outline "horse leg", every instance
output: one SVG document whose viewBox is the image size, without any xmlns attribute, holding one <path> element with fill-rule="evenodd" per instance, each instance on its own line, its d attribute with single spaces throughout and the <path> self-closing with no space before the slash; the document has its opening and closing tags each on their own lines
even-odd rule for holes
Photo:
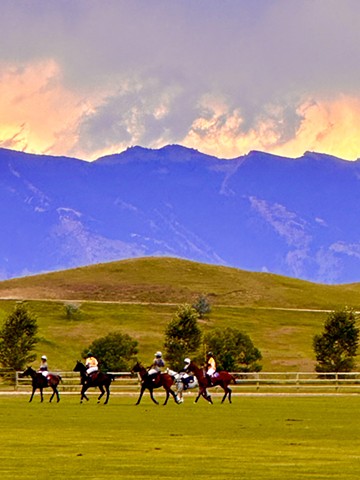
<svg viewBox="0 0 360 480">
<path fill-rule="evenodd" d="M 178 382 L 177 385 L 177 390 L 176 394 L 177 398 L 177 403 L 183 403 L 183 392 L 184 388 L 183 386 L 183 382 Z"/>
<path fill-rule="evenodd" d="M 206 400 L 211 404 L 213 404 L 211 396 L 208 392 L 206 388 L 203 388 L 201 394 L 204 398 Z"/>
<path fill-rule="evenodd" d="M 160 403 L 154 398 L 153 394 L 153 390 L 154 389 L 150 388 L 149 389 L 150 396 L 153 402 L 158 405 Z M 165 403 L 166 405 L 167 400 L 166 398 L 164 405 Z M 167 392 L 167 397 L 168 399 L 168 395 L 169 395 Z"/>
<path fill-rule="evenodd" d="M 43 402 L 43 390 L 41 387 L 40 390 L 41 402 Z"/>
<path fill-rule="evenodd" d="M 85 383 L 82 387 L 81 394 L 80 403 L 84 403 L 83 402 L 84 397 L 87 401 L 89 400 L 85 393 L 86 392 L 88 388 L 86 384 Z"/>
<path fill-rule="evenodd" d="M 168 401 L 170 393 L 170 389 L 165 389 L 166 391 L 166 397 L 164 402 L 163 405 L 166 405 Z"/>
<path fill-rule="evenodd" d="M 97 403 L 100 403 L 101 398 L 102 398 L 105 393 L 105 391 L 102 385 L 99 385 L 100 392 L 101 392 L 98 398 Z"/>
<path fill-rule="evenodd" d="M 51 403 L 53 398 L 55 394 L 55 388 L 56 387 L 52 386 L 51 387 L 53 391 L 53 392 L 49 400 L 49 403 Z"/>
<path fill-rule="evenodd" d="M 33 387 L 31 396 L 29 402 L 29 403 L 32 402 L 35 392 L 36 388 L 34 388 Z"/>
<path fill-rule="evenodd" d="M 139 397 L 135 405 L 138 405 L 141 401 L 143 394 L 145 390 L 144 386 L 143 388 L 142 386 L 141 389 Z"/>
<path fill-rule="evenodd" d="M 195 403 L 197 403 L 201 395 L 203 395 L 203 388 L 199 388 L 198 394 L 194 402 Z"/>
<path fill-rule="evenodd" d="M 232 390 L 229 386 L 228 388 L 228 398 L 230 405 L 232 402 L 231 396 L 232 394 Z"/>
<path fill-rule="evenodd" d="M 178 398 L 176 391 L 175 393 L 170 387 L 169 392 L 172 396 L 173 396 L 174 400 L 177 404 L 181 403 L 179 399 Z"/>
<path fill-rule="evenodd" d="M 107 404 L 109 399 L 110 393 L 110 387 L 109 385 L 105 385 L 106 391 L 106 398 L 104 404 Z"/>
</svg>

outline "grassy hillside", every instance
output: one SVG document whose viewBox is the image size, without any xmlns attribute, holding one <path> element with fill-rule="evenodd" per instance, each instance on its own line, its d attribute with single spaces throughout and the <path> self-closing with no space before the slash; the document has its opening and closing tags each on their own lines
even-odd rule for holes
<svg viewBox="0 0 360 480">
<path fill-rule="evenodd" d="M 341 305 L 350 305 L 360 308 L 360 284 L 332 286 L 313 283 L 267 273 L 258 273 L 245 271 L 233 268 L 210 265 L 172 258 L 141 258 L 96 265 L 0 282 L 0 298 L 76 300 L 146 303 L 176 303 L 191 302 L 201 294 L 207 295 L 213 305 L 228 305 L 291 308 L 333 309 Z"/>
<path fill-rule="evenodd" d="M 52 368 L 67 370 L 72 369 L 81 352 L 95 339 L 115 330 L 130 334 L 139 342 L 139 358 L 145 363 L 150 363 L 155 351 L 162 348 L 164 328 L 173 317 L 179 304 L 192 302 L 201 294 L 207 295 L 212 305 L 212 311 L 208 319 L 201 321 L 201 327 L 204 331 L 216 327 L 234 326 L 249 334 L 263 355 L 263 371 L 312 371 L 314 364 L 312 345 L 313 334 L 321 332 L 327 314 L 324 310 L 332 310 L 347 305 L 359 309 L 360 289 L 358 284 L 333 286 L 320 285 L 265 273 L 253 273 L 225 267 L 219 267 L 170 258 L 144 258 L 110 263 L 0 282 L 0 324 L 5 319 L 18 299 L 26 299 L 28 307 L 38 318 L 40 341 L 37 350 L 38 355 L 47 354 Z M 67 319 L 65 305 L 70 302 L 76 302 L 80 309 L 80 315 L 72 319 Z"/>
</svg>

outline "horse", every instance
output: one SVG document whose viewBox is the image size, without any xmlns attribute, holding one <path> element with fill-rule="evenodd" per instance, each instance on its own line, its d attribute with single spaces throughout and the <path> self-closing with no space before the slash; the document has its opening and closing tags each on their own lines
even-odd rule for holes
<svg viewBox="0 0 360 480">
<path fill-rule="evenodd" d="M 101 371 L 96 372 L 91 376 L 89 377 L 86 372 L 87 368 L 82 362 L 78 361 L 77 362 L 73 370 L 80 373 L 82 389 L 81 390 L 81 396 L 80 403 L 82 403 L 84 398 L 88 401 L 89 399 L 86 394 L 86 391 L 91 387 L 98 387 L 101 392 L 97 400 L 99 404 L 106 390 L 106 398 L 104 404 L 107 404 L 109 399 L 110 393 L 110 386 L 112 382 L 115 378 L 115 376 L 107 373 L 99 372 Z"/>
<path fill-rule="evenodd" d="M 43 402 L 43 389 L 48 387 L 52 388 L 53 392 L 50 398 L 49 402 L 51 402 L 56 393 L 57 401 L 58 403 L 60 400 L 60 396 L 57 388 L 61 380 L 61 376 L 56 374 L 49 373 L 46 378 L 41 372 L 35 371 L 32 367 L 28 367 L 25 371 L 18 375 L 22 378 L 28 376 L 32 378 L 32 393 L 29 402 L 31 402 L 37 389 L 40 389 L 41 402 Z"/>
<path fill-rule="evenodd" d="M 171 394 L 177 404 L 178 400 L 175 392 L 170 388 L 174 383 L 173 377 L 167 373 L 159 373 L 154 379 L 148 376 L 148 372 L 146 368 L 139 363 L 141 362 L 137 362 L 134 366 L 131 371 L 133 373 L 138 373 L 141 380 L 141 389 L 139 397 L 136 403 L 137 406 L 141 401 L 144 391 L 148 389 L 152 400 L 155 404 L 159 404 L 153 395 L 153 389 L 161 387 L 165 389 L 166 393 L 166 397 L 165 401 L 163 405 L 166 405 L 170 394 Z"/>
<path fill-rule="evenodd" d="M 186 390 L 198 387 L 199 385 L 197 378 L 193 375 L 189 375 L 185 372 L 178 372 L 171 370 L 167 369 L 167 373 L 173 377 L 176 385 L 176 392 L 178 403 L 183 403 L 184 399 L 183 396 L 183 392 Z"/>
<path fill-rule="evenodd" d="M 229 403 L 232 403 L 231 398 L 232 391 L 229 385 L 231 382 L 236 383 L 235 377 L 226 371 L 220 371 L 215 373 L 211 378 L 211 384 L 203 368 L 199 368 L 194 362 L 190 362 L 187 371 L 193 372 L 198 381 L 199 385 L 199 392 L 195 400 L 195 404 L 202 395 L 208 402 L 212 404 L 211 395 L 207 393 L 207 388 L 212 387 L 219 386 L 223 389 L 225 393 L 222 399 L 221 404 L 225 401 L 226 397 L 228 397 Z"/>
</svg>

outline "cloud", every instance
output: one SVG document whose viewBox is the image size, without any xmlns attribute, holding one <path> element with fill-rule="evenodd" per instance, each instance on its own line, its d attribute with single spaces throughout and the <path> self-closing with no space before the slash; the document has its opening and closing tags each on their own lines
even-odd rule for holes
<svg viewBox="0 0 360 480">
<path fill-rule="evenodd" d="M 330 246 L 330 250 L 337 253 L 344 254 L 348 256 L 352 256 L 356 258 L 360 258 L 360 244 L 358 243 L 348 244 L 342 241 L 338 241 Z"/>
<path fill-rule="evenodd" d="M 220 8 L 218 0 L 191 2 L 165 2 L 161 0 L 123 0 L 62 2 L 33 0 L 29 3 L 3 0 L 0 24 L 0 86 L 1 144 L 6 147 L 56 154 L 69 154 L 88 159 L 121 150 L 135 144 L 156 148 L 167 143 L 181 143 L 221 157 L 236 157 L 255 149 L 290 156 L 299 156 L 306 150 L 317 150 L 353 160 L 359 156 L 360 65 L 355 60 L 360 54 L 360 32 L 355 21 L 360 19 L 360 3 L 356 0 L 317 2 L 293 2 L 278 0 L 223 2 Z"/>
<path fill-rule="evenodd" d="M 0 77 L 0 89 L 1 93 L 0 110 L 0 146 L 37 153 L 49 151 L 56 154 L 66 153 L 76 140 L 76 122 L 78 116 L 86 107 L 74 93 L 65 89 L 61 82 L 61 72 L 58 65 L 52 60 L 47 60 L 36 63 L 23 65 L 2 65 Z"/>
<path fill-rule="evenodd" d="M 360 155 L 360 98 L 341 95 L 334 99 L 307 100 L 294 107 L 289 119 L 289 107 L 285 108 L 280 105 L 269 105 L 255 120 L 250 128 L 244 129 L 245 121 L 240 108 L 232 110 L 229 105 L 220 101 L 204 99 L 201 105 L 203 112 L 192 124 L 188 134 L 183 140 L 184 144 L 208 153 L 229 158 L 246 153 L 250 150 L 260 150 L 284 156 L 299 157 L 307 150 L 325 153 L 351 160 L 357 159 Z"/>
</svg>

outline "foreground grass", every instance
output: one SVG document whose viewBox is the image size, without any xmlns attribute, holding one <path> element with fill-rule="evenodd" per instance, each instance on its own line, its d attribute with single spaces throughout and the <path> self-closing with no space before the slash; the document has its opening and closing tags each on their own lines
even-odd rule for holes
<svg viewBox="0 0 360 480">
<path fill-rule="evenodd" d="M 213 406 L 200 402 L 195 406 L 188 397 L 183 405 L 178 406 L 172 402 L 166 407 L 153 405 L 147 396 L 139 407 L 134 406 L 135 398 L 112 396 L 108 406 L 97 405 L 93 396 L 88 404 L 79 405 L 77 396 L 64 396 L 59 404 L 38 403 L 38 396 L 31 405 L 24 396 L 0 397 L 0 476 L 2 480 L 17 479 L 154 479 L 197 478 L 271 480 L 330 479 L 357 480 L 360 455 L 360 419 L 358 413 L 360 399 L 356 396 L 262 397 L 236 397 L 233 404 L 220 405 L 217 397 Z"/>
</svg>

